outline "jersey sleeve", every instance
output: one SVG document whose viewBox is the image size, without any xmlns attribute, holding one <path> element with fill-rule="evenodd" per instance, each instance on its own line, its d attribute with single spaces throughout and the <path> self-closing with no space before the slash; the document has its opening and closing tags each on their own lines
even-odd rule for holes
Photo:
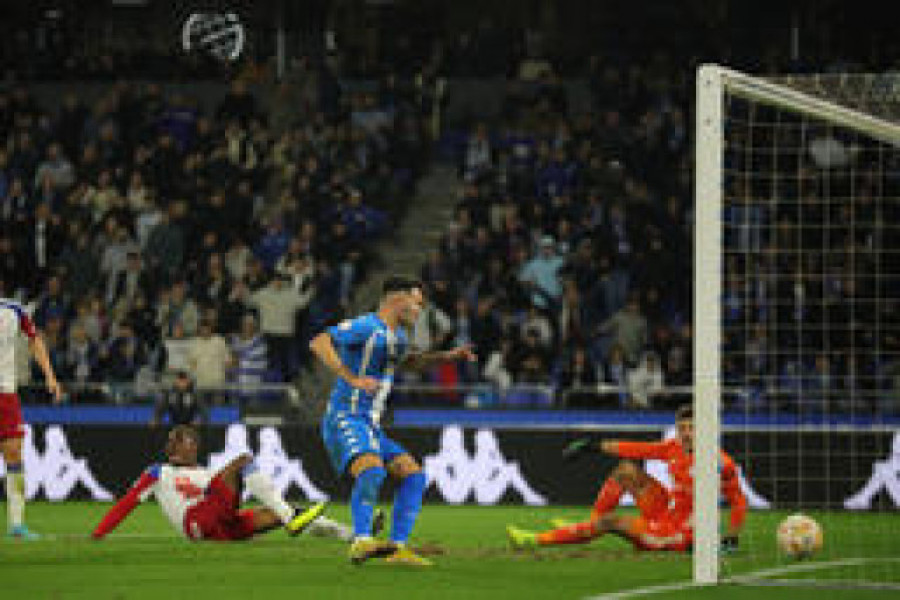
<svg viewBox="0 0 900 600">
<path fill-rule="evenodd" d="M 616 455 L 623 458 L 640 459 L 664 459 L 668 457 L 671 451 L 671 445 L 668 441 L 658 442 L 649 442 L 617 441 L 615 451 Z"/>
<path fill-rule="evenodd" d="M 93 539 L 101 539 L 117 527 L 134 509 L 139 503 L 147 499 L 152 494 L 159 477 L 160 465 L 151 465 L 140 477 L 127 492 L 106 514 L 92 533 Z"/>
<path fill-rule="evenodd" d="M 740 484 L 739 470 L 733 460 L 726 455 L 723 455 L 723 462 L 721 474 L 721 483 L 722 493 L 730 507 L 730 524 L 732 528 L 739 530 L 743 525 L 746 517 L 747 507 L 747 500 L 741 489 Z"/>
<path fill-rule="evenodd" d="M 371 321 L 363 316 L 352 320 L 346 320 L 334 326 L 325 329 L 331 337 L 335 345 L 354 345 L 363 343 L 369 338 L 373 331 L 374 327 Z"/>
</svg>

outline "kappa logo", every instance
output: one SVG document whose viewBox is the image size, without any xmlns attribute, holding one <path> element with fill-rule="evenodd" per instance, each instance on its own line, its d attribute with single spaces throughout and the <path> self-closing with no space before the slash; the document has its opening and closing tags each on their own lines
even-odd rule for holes
<svg viewBox="0 0 900 600">
<path fill-rule="evenodd" d="M 892 442 L 891 454 L 885 459 L 874 463 L 870 477 L 864 487 L 844 501 L 844 508 L 852 510 L 863 510 L 871 508 L 874 499 L 883 489 L 895 506 L 900 508 L 900 432 L 896 432 Z"/>
<path fill-rule="evenodd" d="M 26 498 L 30 500 L 36 497 L 42 488 L 47 499 L 53 501 L 66 500 L 80 484 L 90 493 L 92 500 L 112 501 L 113 497 L 95 478 L 86 459 L 74 456 L 70 448 L 64 430 L 56 425 L 48 427 L 44 432 L 44 453 L 40 452 L 35 446 L 33 431 L 30 425 L 24 425 L 23 456 L 25 475 Z M 6 469 L 2 458 L 0 458 L 0 477 L 4 476 Z"/>
<path fill-rule="evenodd" d="M 224 448 L 219 452 L 210 454 L 208 462 L 209 468 L 215 473 L 233 459 L 243 454 L 254 455 L 260 470 L 270 477 L 276 490 L 284 496 L 294 486 L 310 501 L 319 502 L 328 500 L 328 495 L 317 487 L 306 474 L 301 459 L 289 456 L 285 450 L 280 433 L 273 427 L 264 427 L 258 433 L 258 452 L 254 453 L 249 444 L 249 433 L 246 425 L 238 422 L 227 427 Z"/>
<path fill-rule="evenodd" d="M 463 430 L 457 426 L 445 427 L 442 433 L 438 453 L 424 457 L 423 465 L 430 484 L 434 485 L 446 502 L 453 504 L 462 504 L 473 498 L 477 504 L 489 505 L 498 503 L 509 489 L 520 496 L 526 505 L 547 505 L 547 499 L 533 489 L 523 476 L 517 463 L 509 461 L 503 456 L 496 436 L 491 430 L 481 429 L 475 433 L 475 451 L 471 456 L 465 448 Z"/>
</svg>

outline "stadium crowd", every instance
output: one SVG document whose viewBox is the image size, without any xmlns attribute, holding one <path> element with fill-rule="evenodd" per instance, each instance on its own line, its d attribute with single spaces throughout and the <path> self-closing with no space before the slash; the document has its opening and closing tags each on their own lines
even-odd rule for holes
<svg viewBox="0 0 900 600">
<path fill-rule="evenodd" d="M 28 303 L 45 334 L 52 361 L 61 380 L 77 383 L 105 381 L 113 385 L 171 379 L 181 370 L 192 373 L 199 387 L 292 380 L 305 359 L 304 351 L 309 333 L 341 315 L 353 290 L 373 258 L 371 242 L 388 232 L 411 195 L 423 165 L 421 118 L 413 97 L 398 85 L 386 85 L 367 91 L 342 94 L 340 88 L 311 91 L 305 102 L 287 105 L 281 96 L 266 104 L 238 80 L 208 109 L 188 93 L 154 83 L 104 83 L 93 101 L 72 93 L 44 102 L 25 84 L 0 89 L 0 295 Z"/>
</svg>

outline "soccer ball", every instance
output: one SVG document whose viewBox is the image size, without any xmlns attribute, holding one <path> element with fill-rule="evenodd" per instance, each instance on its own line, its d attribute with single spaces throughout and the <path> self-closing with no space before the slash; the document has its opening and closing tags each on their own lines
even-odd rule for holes
<svg viewBox="0 0 900 600">
<path fill-rule="evenodd" d="M 780 551 L 785 555 L 793 559 L 800 559 L 809 558 L 821 550 L 824 541 L 822 527 L 812 518 L 803 514 L 794 514 L 785 518 L 779 525 L 777 531 L 777 543 Z"/>
</svg>

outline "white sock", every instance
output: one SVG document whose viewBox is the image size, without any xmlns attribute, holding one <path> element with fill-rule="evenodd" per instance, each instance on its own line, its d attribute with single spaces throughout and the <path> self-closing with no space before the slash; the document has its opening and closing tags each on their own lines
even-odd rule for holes
<svg viewBox="0 0 900 600">
<path fill-rule="evenodd" d="M 17 527 L 22 525 L 24 521 L 25 493 L 25 483 L 23 471 L 15 472 L 7 472 L 6 477 L 7 510 L 8 514 L 8 527 L 11 528 Z"/>
<path fill-rule="evenodd" d="M 335 538 L 344 541 L 352 541 L 354 538 L 352 528 L 344 524 L 322 516 L 313 521 L 308 528 L 308 532 L 314 536 Z"/>
<path fill-rule="evenodd" d="M 275 489 L 271 479 L 266 475 L 258 470 L 255 470 L 245 475 L 244 480 L 245 485 L 250 494 L 275 513 L 284 524 L 290 521 L 294 514 L 294 510 Z"/>
</svg>

